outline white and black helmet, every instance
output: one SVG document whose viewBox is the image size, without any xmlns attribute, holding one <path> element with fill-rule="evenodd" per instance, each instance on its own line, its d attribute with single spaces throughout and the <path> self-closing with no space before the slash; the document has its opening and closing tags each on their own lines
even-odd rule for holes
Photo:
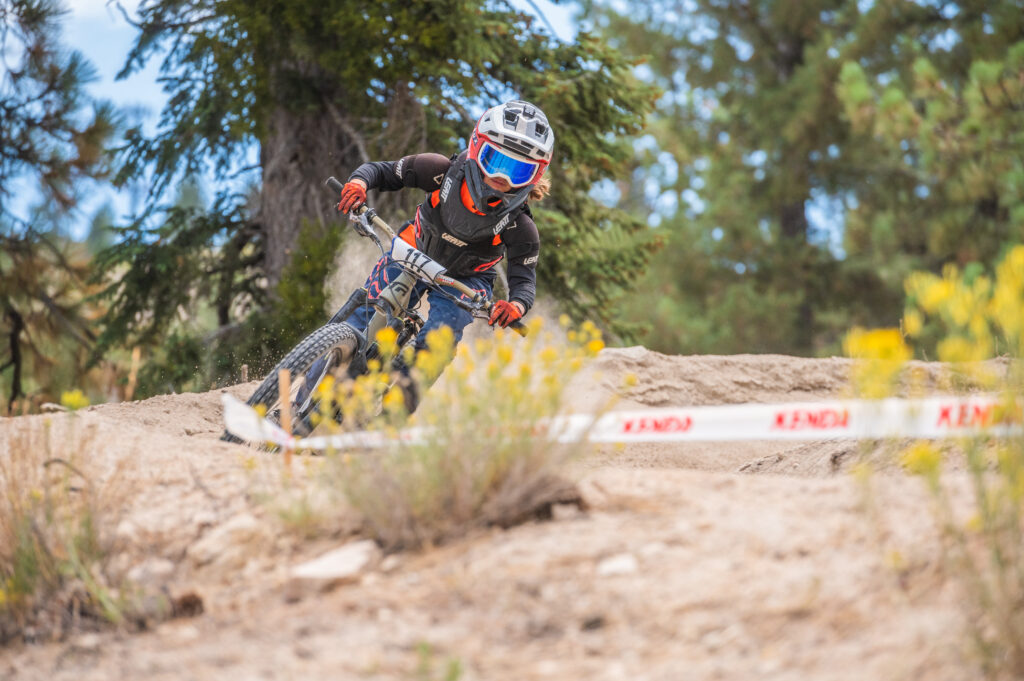
<svg viewBox="0 0 1024 681">
<path fill-rule="evenodd" d="M 488 109 L 478 121 L 475 132 L 482 134 L 501 147 L 532 160 L 550 162 L 554 144 L 554 135 L 543 111 L 531 103 L 520 100 L 515 100 Z"/>
<path fill-rule="evenodd" d="M 552 158 L 554 143 L 554 134 L 543 111 L 531 103 L 520 100 L 514 100 L 488 109 L 477 122 L 470 142 L 469 158 L 475 161 L 485 175 L 504 177 L 516 188 L 535 183 L 541 178 Z"/>
</svg>

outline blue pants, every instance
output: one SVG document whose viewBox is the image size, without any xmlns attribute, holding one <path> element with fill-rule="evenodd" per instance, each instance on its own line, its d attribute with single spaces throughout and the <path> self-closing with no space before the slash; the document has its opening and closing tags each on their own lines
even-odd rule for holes
<svg viewBox="0 0 1024 681">
<path fill-rule="evenodd" d="M 464 330 L 473 320 L 473 316 L 446 297 L 431 289 L 421 282 L 417 282 L 412 291 L 409 302 L 410 307 L 415 306 L 426 292 L 430 308 L 428 319 L 415 340 L 415 350 L 426 349 L 426 336 L 429 332 L 442 326 L 449 326 L 454 333 L 456 345 L 461 339 Z M 367 297 L 371 299 L 377 297 L 383 289 L 401 272 L 401 268 L 391 260 L 389 256 L 383 256 L 377 263 L 366 281 Z M 494 276 L 493 272 L 480 275 L 456 278 L 471 289 L 490 296 L 492 292 Z M 359 330 L 365 331 L 374 311 L 373 307 L 367 305 L 357 309 L 346 321 Z M 446 291 L 463 300 L 469 300 L 450 287 L 443 287 Z"/>
<path fill-rule="evenodd" d="M 461 339 L 464 330 L 473 320 L 473 316 L 446 297 L 431 289 L 421 282 L 417 282 L 410 296 L 409 307 L 415 306 L 426 292 L 430 307 L 428 319 L 415 340 L 414 348 L 418 351 L 426 348 L 426 337 L 429 332 L 442 326 L 448 326 L 453 331 L 456 345 Z M 401 268 L 391 260 L 389 256 L 384 256 L 378 261 L 366 282 L 367 298 L 376 298 L 387 284 L 401 273 Z M 470 288 L 488 296 L 492 294 L 494 274 L 488 273 L 483 275 L 456 278 Z M 364 305 L 351 314 L 345 321 L 360 331 L 365 331 L 375 310 L 371 305 Z M 306 373 L 307 383 L 303 385 L 295 401 L 302 404 L 309 394 L 310 382 L 316 380 L 323 368 L 326 359 L 318 359 Z M 446 291 L 462 299 L 467 299 L 451 287 L 443 287 Z M 410 411 L 415 410 L 415 403 L 410 406 Z"/>
</svg>

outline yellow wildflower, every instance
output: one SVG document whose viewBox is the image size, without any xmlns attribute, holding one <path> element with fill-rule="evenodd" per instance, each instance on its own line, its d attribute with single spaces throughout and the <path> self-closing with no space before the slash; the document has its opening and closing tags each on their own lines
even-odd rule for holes
<svg viewBox="0 0 1024 681">
<path fill-rule="evenodd" d="M 915 337 L 919 335 L 923 328 L 923 317 L 918 309 L 911 309 L 904 312 L 903 326 L 904 330 L 908 336 Z"/>
<path fill-rule="evenodd" d="M 80 389 L 76 389 L 72 391 L 66 391 L 62 393 L 60 401 L 61 405 L 65 407 L 71 411 L 75 411 L 89 406 L 90 402 Z"/>
<path fill-rule="evenodd" d="M 883 329 L 867 330 L 856 328 L 849 333 L 844 341 L 844 347 L 849 357 L 861 359 L 872 359 L 903 362 L 911 358 L 911 353 L 902 336 L 897 329 Z"/>
<path fill-rule="evenodd" d="M 956 363 L 964 363 L 984 359 L 987 355 L 987 349 L 984 345 L 972 341 L 962 336 L 951 336 L 941 340 L 937 347 L 938 356 L 941 361 Z"/>
<path fill-rule="evenodd" d="M 329 374 L 324 377 L 317 388 L 317 391 L 320 399 L 324 399 L 331 395 L 334 392 L 335 378 Z"/>
<path fill-rule="evenodd" d="M 389 327 L 384 327 L 377 333 L 376 338 L 380 354 L 384 357 L 393 357 L 397 352 L 397 332 L 393 329 Z"/>
<path fill-rule="evenodd" d="M 391 388 L 384 396 L 383 401 L 383 405 L 386 410 L 394 412 L 406 409 L 405 408 L 405 398 L 402 390 L 395 388 Z"/>
<path fill-rule="evenodd" d="M 503 364 L 507 364 L 510 363 L 513 357 L 513 350 L 508 344 L 502 344 L 498 346 L 496 353 L 498 361 Z"/>
<path fill-rule="evenodd" d="M 903 452 L 900 463 L 910 472 L 931 479 L 936 479 L 941 465 L 942 454 L 935 446 L 927 442 L 921 441 L 916 443 Z"/>
</svg>

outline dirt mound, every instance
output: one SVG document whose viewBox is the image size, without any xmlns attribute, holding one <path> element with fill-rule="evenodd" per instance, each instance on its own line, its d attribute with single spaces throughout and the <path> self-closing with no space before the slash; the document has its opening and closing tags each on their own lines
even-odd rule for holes
<svg viewBox="0 0 1024 681">
<path fill-rule="evenodd" d="M 864 514 L 865 495 L 843 471 L 863 453 L 858 442 L 697 444 L 605 446 L 580 464 L 580 484 L 589 508 L 507 530 L 488 531 L 440 549 L 389 557 L 328 593 L 297 593 L 290 587 L 289 568 L 343 542 L 354 526 L 338 523 L 334 536 L 310 541 L 285 530 L 278 513 L 260 499 L 260 478 L 281 471 L 274 455 L 218 441 L 222 426 L 218 391 L 91 407 L 78 415 L 99 445 L 87 453 L 98 460 L 131 459 L 134 496 L 127 500 L 118 533 L 132 549 L 119 558 L 122 569 L 157 584 L 170 595 L 195 594 L 206 612 L 201 617 L 166 621 L 145 634 L 102 633 L 0 651 L 0 677 L 13 679 L 444 678 L 456 663 L 463 679 L 825 679 L 868 678 L 962 679 L 973 673 L 963 656 L 957 604 L 936 566 L 938 540 L 922 508 L 921 486 L 893 468 L 878 481 L 872 514 Z M 842 396 L 850 366 L 844 359 L 806 359 L 768 355 L 672 357 L 635 347 L 605 350 L 572 387 L 579 412 L 594 409 L 620 394 L 614 409 L 813 400 Z M 17 429 L 38 425 L 43 416 L 0 420 L 0 448 Z M 300 458 L 291 475 L 300 486 L 308 459 Z M 885 559 L 894 546 L 902 557 L 896 570 Z M 229 389 L 242 398 L 252 391 L 252 384 Z"/>
<path fill-rule="evenodd" d="M 837 397 L 847 385 L 851 360 L 839 358 L 811 359 L 772 355 L 701 356 L 668 356 L 637 346 L 626 348 L 604 350 L 582 380 L 601 389 L 597 396 L 587 389 L 582 392 L 601 399 L 613 394 L 622 394 L 621 408 L 657 407 L 800 401 Z M 635 379 L 634 387 L 626 387 L 626 379 L 631 376 Z"/>
</svg>

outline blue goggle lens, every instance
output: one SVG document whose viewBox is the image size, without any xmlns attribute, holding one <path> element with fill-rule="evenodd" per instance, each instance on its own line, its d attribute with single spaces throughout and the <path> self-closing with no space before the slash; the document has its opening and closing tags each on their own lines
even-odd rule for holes
<svg viewBox="0 0 1024 681">
<path fill-rule="evenodd" d="M 481 167 L 485 173 L 491 176 L 503 176 L 515 187 L 523 186 L 529 183 L 533 178 L 539 165 L 535 162 L 524 161 L 513 157 L 501 151 L 486 141 L 481 148 L 478 159 Z"/>
</svg>

